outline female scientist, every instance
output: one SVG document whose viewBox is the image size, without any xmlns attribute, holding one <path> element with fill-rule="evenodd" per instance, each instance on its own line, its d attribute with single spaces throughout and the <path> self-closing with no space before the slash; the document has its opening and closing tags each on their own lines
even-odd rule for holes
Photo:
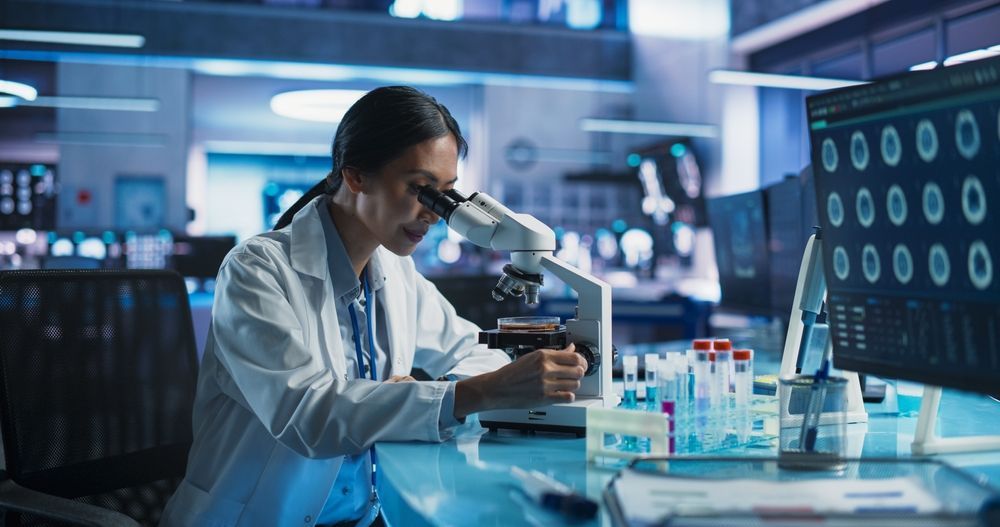
<svg viewBox="0 0 1000 527">
<path fill-rule="evenodd" d="M 587 365 L 572 349 L 537 351 L 510 363 L 503 353 L 477 344 L 478 327 L 460 317 L 434 286 L 417 272 L 409 256 L 438 217 L 416 201 L 417 187 L 430 184 L 443 191 L 455 185 L 458 159 L 468 148 L 451 113 L 430 96 L 409 87 L 384 87 L 369 92 L 350 108 L 338 126 L 332 149 L 332 172 L 280 218 L 276 230 L 250 238 L 230 252 L 220 270 L 210 330 L 200 371 L 193 417 L 194 437 L 185 477 L 168 504 L 161 525 L 180 526 L 379 525 L 382 521 L 373 489 L 372 446 L 377 441 L 443 441 L 466 416 L 487 409 L 526 408 L 573 400 Z M 417 366 L 435 377 L 462 380 L 417 382 L 407 375 Z"/>
</svg>

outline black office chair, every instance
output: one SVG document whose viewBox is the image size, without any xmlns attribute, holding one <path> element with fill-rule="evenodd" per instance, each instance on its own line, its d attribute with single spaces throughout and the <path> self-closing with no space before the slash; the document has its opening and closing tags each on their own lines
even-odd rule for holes
<svg viewBox="0 0 1000 527">
<path fill-rule="evenodd" d="M 0 424 L 7 470 L 0 474 L 0 526 L 43 525 L 157 525 L 166 501 L 182 479 L 192 438 L 191 417 L 198 366 L 189 303 L 183 279 L 175 272 L 108 270 L 0 271 Z"/>
</svg>

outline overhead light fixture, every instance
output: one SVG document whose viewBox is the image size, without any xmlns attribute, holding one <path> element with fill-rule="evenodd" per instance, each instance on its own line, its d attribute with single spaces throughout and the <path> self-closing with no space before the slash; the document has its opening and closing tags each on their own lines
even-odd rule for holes
<svg viewBox="0 0 1000 527">
<path fill-rule="evenodd" d="M 990 49 L 979 49 L 951 56 L 944 61 L 945 67 L 983 59 L 1000 55 L 1000 50 Z"/>
<path fill-rule="evenodd" d="M 638 121 L 591 118 L 585 118 L 580 120 L 581 130 L 589 132 L 604 132 L 630 134 L 667 136 L 674 137 L 689 137 L 712 138 L 718 137 L 718 126 L 707 124 L 678 123 L 670 122 Z"/>
<path fill-rule="evenodd" d="M 0 80 L 0 94 L 8 94 L 5 96 L 0 96 L 0 107 L 13 107 L 25 101 L 34 101 L 37 97 L 37 90 L 33 87 L 27 84 L 12 81 Z"/>
<path fill-rule="evenodd" d="M 326 144 L 244 141 L 209 140 L 203 142 L 202 145 L 206 153 L 217 154 L 260 155 L 283 156 L 297 156 L 330 157 L 330 145 Z"/>
<path fill-rule="evenodd" d="M 144 46 L 145 39 L 142 35 L 128 34 L 49 31 L 19 30 L 0 29 L 0 40 L 7 40 L 31 42 L 63 44 L 131 48 L 140 48 Z"/>
<path fill-rule="evenodd" d="M 160 104 L 159 99 L 147 98 L 90 97 L 60 96 L 41 96 L 29 101 L 21 101 L 16 104 L 20 106 L 43 107 L 51 108 L 97 110 L 147 112 L 155 112 L 159 110 Z M 3 106 L 4 97 L 0 96 L 0 106 Z"/>
<path fill-rule="evenodd" d="M 937 61 L 929 61 L 923 63 L 917 64 L 909 68 L 910 71 L 918 71 L 931 70 L 937 67 L 938 65 Z"/>
<path fill-rule="evenodd" d="M 365 95 L 366 91 L 358 90 L 319 89 L 321 90 L 303 90 L 286 92 L 275 95 L 270 102 L 271 110 L 278 115 L 295 119 L 318 122 L 333 123 L 339 123 L 349 108 L 359 99 Z"/>
<path fill-rule="evenodd" d="M 634 34 L 665 38 L 695 40 L 722 38 L 730 33 L 730 11 L 729 2 L 725 0 L 629 0 L 628 5 L 628 16 L 629 30 Z"/>
<path fill-rule="evenodd" d="M 709 73 L 709 81 L 716 84 L 737 85 L 815 91 L 823 91 L 868 83 L 862 81 L 804 76 L 772 74 L 729 70 L 715 70 Z"/>
<path fill-rule="evenodd" d="M 131 147 L 162 147 L 166 145 L 167 136 L 163 134 L 146 134 L 102 132 L 40 132 L 35 134 L 35 141 L 41 143 L 114 146 Z"/>
</svg>

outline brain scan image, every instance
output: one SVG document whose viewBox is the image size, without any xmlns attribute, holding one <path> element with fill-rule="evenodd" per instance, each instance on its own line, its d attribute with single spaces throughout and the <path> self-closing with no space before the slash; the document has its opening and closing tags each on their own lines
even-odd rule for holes
<svg viewBox="0 0 1000 527">
<path fill-rule="evenodd" d="M 900 138 L 897 129 L 892 125 L 888 125 L 882 129 L 881 142 L 881 150 L 883 161 L 888 165 L 894 167 L 898 165 L 902 156 L 902 151 Z"/>
<path fill-rule="evenodd" d="M 867 168 L 869 161 L 869 149 L 864 135 L 861 131 L 857 131 L 852 134 L 851 141 L 851 158 L 854 168 L 859 171 L 863 171 Z"/>
<path fill-rule="evenodd" d="M 976 156 L 980 148 L 980 136 L 978 126 L 974 116 L 970 110 L 964 110 L 958 113 L 956 120 L 956 144 L 960 154 L 965 158 L 970 160 Z"/>
<path fill-rule="evenodd" d="M 916 142 L 918 154 L 923 161 L 930 162 L 936 158 L 938 150 L 938 142 L 936 130 L 932 122 L 928 119 L 923 119 L 918 123 L 916 135 Z"/>
<path fill-rule="evenodd" d="M 866 228 L 871 226 L 875 220 L 875 208 L 873 199 L 870 191 L 866 188 L 862 187 L 859 191 L 856 200 L 857 215 L 860 224 Z"/>
<path fill-rule="evenodd" d="M 895 247 L 893 254 L 893 270 L 896 278 L 901 284 L 905 284 L 909 283 L 913 276 L 913 267 L 912 256 L 909 250 L 905 245 L 900 244 Z"/>
<path fill-rule="evenodd" d="M 933 283 L 938 286 L 944 286 L 948 283 L 950 276 L 950 263 L 947 252 L 943 245 L 939 243 L 933 245 L 929 252 L 929 265 L 930 273 Z"/>
</svg>

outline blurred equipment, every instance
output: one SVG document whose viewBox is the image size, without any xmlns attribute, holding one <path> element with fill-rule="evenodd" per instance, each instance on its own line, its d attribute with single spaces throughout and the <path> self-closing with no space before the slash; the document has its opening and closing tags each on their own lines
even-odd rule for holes
<svg viewBox="0 0 1000 527">
<path fill-rule="evenodd" d="M 171 233 L 165 229 L 154 233 L 140 233 L 133 231 L 127 231 L 124 236 L 125 248 L 125 259 L 126 267 L 130 269 L 166 269 L 173 250 L 173 238 Z"/>
<path fill-rule="evenodd" d="M 764 189 L 767 214 L 768 240 L 768 250 L 770 265 L 771 306 L 777 313 L 786 313 L 791 309 L 802 256 L 813 227 L 818 224 L 815 214 L 815 193 L 811 183 L 811 170 L 807 168 L 797 177 L 789 175 L 782 181 Z"/>
<path fill-rule="evenodd" d="M 941 386 L 995 394 L 1000 371 L 1000 281 L 994 279 L 993 257 L 1000 254 L 1000 222 L 992 211 L 1000 210 L 1000 189 L 996 176 L 1000 153 L 997 148 L 1000 99 L 1000 57 L 921 72 L 807 98 L 807 105 L 819 216 L 824 235 L 822 257 L 829 289 L 828 299 L 836 367 L 927 383 L 913 448 L 917 454 L 972 450 L 1000 449 L 1000 438 L 937 438 L 934 431 Z"/>
<path fill-rule="evenodd" d="M 651 146 L 631 155 L 629 159 L 630 165 L 638 167 L 638 175 L 644 194 L 642 205 L 643 212 L 653 218 L 655 224 L 664 226 L 676 221 L 696 226 L 703 226 L 705 222 L 705 203 L 703 195 L 703 182 L 698 162 L 690 143 L 686 140 L 662 143 Z"/>
<path fill-rule="evenodd" d="M 543 429 L 584 433 L 586 425 L 586 411 L 588 407 L 614 407 L 618 401 L 611 388 L 612 345 L 611 340 L 611 286 L 554 257 L 555 235 L 551 229 L 530 215 L 515 213 L 484 193 L 475 193 L 467 198 L 454 189 L 442 193 L 430 186 L 420 187 L 418 201 L 443 218 L 451 228 L 478 246 L 500 251 L 510 251 L 511 263 L 504 266 L 502 275 L 491 293 L 498 302 L 507 297 L 524 297 L 527 304 L 535 304 L 543 281 L 542 270 L 546 268 L 579 294 L 576 318 L 566 321 L 567 341 L 575 344 L 579 353 L 593 356 L 592 364 L 598 364 L 582 382 L 575 402 L 527 410 L 502 410 L 485 412 L 479 415 L 484 426 L 495 428 Z"/>
<path fill-rule="evenodd" d="M 720 305 L 721 309 L 756 315 L 773 315 L 770 288 L 770 261 L 766 248 L 768 247 L 764 191 L 753 191 L 746 193 L 709 199 L 706 203 L 709 223 L 712 230 L 722 295 Z"/>
<path fill-rule="evenodd" d="M 20 229 L 51 230 L 55 228 L 57 186 L 54 168 L 43 164 L 28 164 L 0 162 L 0 231 L 15 231 Z"/>
<path fill-rule="evenodd" d="M 225 256 L 236 246 L 236 236 L 198 236 L 174 235 L 172 253 L 170 259 L 171 263 L 170 267 L 185 277 L 208 279 L 214 279 L 217 275 Z"/>
</svg>

